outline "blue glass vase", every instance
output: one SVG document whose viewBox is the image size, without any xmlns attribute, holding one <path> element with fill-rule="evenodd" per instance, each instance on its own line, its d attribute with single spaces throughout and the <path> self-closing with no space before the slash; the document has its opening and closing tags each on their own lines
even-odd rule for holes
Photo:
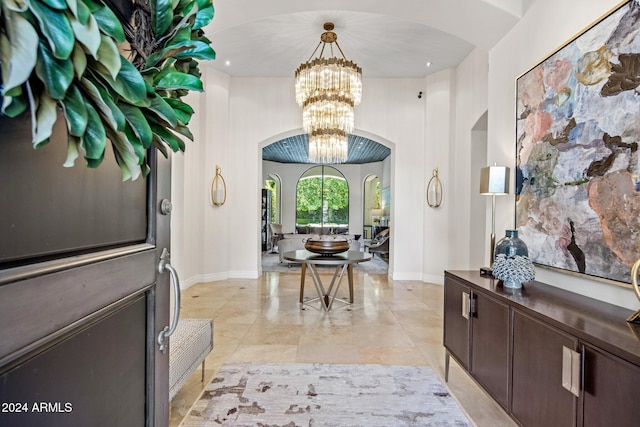
<svg viewBox="0 0 640 427">
<path fill-rule="evenodd" d="M 508 257 L 521 256 L 528 256 L 528 249 L 524 241 L 518 238 L 518 230 L 506 230 L 506 235 L 496 244 L 494 252 L 496 257 L 500 254 L 504 254 Z"/>
<path fill-rule="evenodd" d="M 497 243 L 495 247 L 495 258 L 493 266 L 493 273 L 494 277 L 502 281 L 505 288 L 520 289 L 523 283 L 534 279 L 535 275 L 535 270 L 531 261 L 528 257 L 528 250 L 524 241 L 518 238 L 518 234 L 517 230 L 506 230 L 506 236 Z"/>
</svg>

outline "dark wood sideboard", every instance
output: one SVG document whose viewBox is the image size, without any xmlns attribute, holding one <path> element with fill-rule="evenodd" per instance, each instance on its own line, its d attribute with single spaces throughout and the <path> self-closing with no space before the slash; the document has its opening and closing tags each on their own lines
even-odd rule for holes
<svg viewBox="0 0 640 427">
<path fill-rule="evenodd" d="M 478 271 L 445 271 L 444 300 L 444 344 L 446 351 L 445 376 L 448 380 L 449 359 L 453 358 L 482 387 L 493 397 L 518 424 L 525 426 L 615 426 L 640 426 L 640 327 L 626 322 L 632 311 L 534 281 L 525 284 L 522 290 L 510 290 L 491 277 L 481 276 Z"/>
</svg>

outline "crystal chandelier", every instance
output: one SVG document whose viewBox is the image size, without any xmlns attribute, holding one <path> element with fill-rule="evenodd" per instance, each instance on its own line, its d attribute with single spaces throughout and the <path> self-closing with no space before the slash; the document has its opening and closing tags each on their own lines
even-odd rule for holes
<svg viewBox="0 0 640 427">
<path fill-rule="evenodd" d="M 354 106 L 360 104 L 362 92 L 362 70 L 354 62 L 347 60 L 337 41 L 337 35 L 333 32 L 334 24 L 327 21 L 324 25 L 325 32 L 321 36 L 321 40 L 308 61 L 300 65 L 295 72 L 296 83 L 295 87 L 297 103 L 303 108 L 303 129 L 309 136 L 309 161 L 315 163 L 341 163 L 346 161 L 348 156 L 348 134 L 352 133 L 354 128 Z M 329 44 L 332 58 L 323 57 L 324 49 Z M 333 44 L 335 44 L 343 58 L 334 57 Z M 318 57 L 313 57 L 322 45 Z"/>
</svg>

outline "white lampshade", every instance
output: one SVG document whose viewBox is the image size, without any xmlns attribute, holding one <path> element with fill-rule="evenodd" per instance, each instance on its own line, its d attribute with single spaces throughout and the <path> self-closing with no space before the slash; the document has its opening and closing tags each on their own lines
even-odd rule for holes
<svg viewBox="0 0 640 427">
<path fill-rule="evenodd" d="M 509 191 L 509 168 L 505 166 L 492 165 L 481 169 L 480 184 L 480 195 L 506 195 Z"/>
</svg>

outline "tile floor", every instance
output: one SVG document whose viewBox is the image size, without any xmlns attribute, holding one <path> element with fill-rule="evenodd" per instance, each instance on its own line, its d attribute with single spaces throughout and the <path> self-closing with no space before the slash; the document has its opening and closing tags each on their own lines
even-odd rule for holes
<svg viewBox="0 0 640 427">
<path fill-rule="evenodd" d="M 183 292 L 181 316 L 187 318 L 212 318 L 214 322 L 214 349 L 206 360 L 205 383 L 200 383 L 201 371 L 197 370 L 171 402 L 170 427 L 178 426 L 206 384 L 225 361 L 328 363 L 362 363 L 400 365 L 430 365 L 440 378 L 444 378 L 444 349 L 442 345 L 442 321 L 443 287 L 416 281 L 391 281 L 384 275 L 354 273 L 355 302 L 352 306 L 340 308 L 337 301 L 331 312 L 326 313 L 314 307 L 306 307 L 301 311 L 299 303 L 299 273 L 264 273 L 260 279 L 235 279 L 194 285 Z M 516 425 L 495 402 L 485 393 L 452 361 L 448 385 L 453 394 L 474 423 L 481 427 L 512 426 Z M 314 296 L 315 291 L 311 281 L 307 279 L 306 296 Z M 346 298 L 347 286 L 344 282 L 338 295 Z"/>
</svg>

